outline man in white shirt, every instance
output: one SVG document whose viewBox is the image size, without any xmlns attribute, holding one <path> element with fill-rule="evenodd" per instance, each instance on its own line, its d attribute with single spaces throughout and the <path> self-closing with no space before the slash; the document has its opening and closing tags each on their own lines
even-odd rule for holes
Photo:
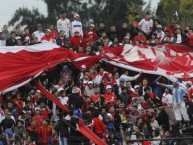
<svg viewBox="0 0 193 145">
<path fill-rule="evenodd" d="M 70 21 L 67 17 L 66 19 L 66 12 L 64 11 L 61 12 L 61 17 L 57 22 L 57 29 L 59 33 L 62 29 L 65 33 L 65 36 L 68 38 L 70 35 Z"/>
<path fill-rule="evenodd" d="M 88 96 L 90 97 L 94 95 L 94 83 L 91 81 L 90 80 L 85 88 L 86 91 Z"/>
<path fill-rule="evenodd" d="M 139 27 L 141 27 L 141 30 L 144 32 L 146 36 L 150 34 L 152 30 L 153 26 L 153 19 L 152 21 L 150 12 L 146 12 L 145 16 L 146 17 L 142 19 L 139 23 Z"/>
<path fill-rule="evenodd" d="M 71 22 L 71 27 L 70 31 L 71 29 L 70 33 L 71 31 L 71 36 L 74 36 L 74 34 L 77 30 L 79 32 L 82 37 L 83 35 L 82 23 L 79 21 L 80 17 L 78 13 L 74 13 L 74 21 Z"/>
<path fill-rule="evenodd" d="M 34 39 L 36 37 L 38 40 L 38 42 L 41 42 L 42 37 L 46 34 L 42 31 L 42 25 L 40 24 L 37 25 L 38 29 L 39 30 L 35 31 L 32 35 Z"/>
<path fill-rule="evenodd" d="M 63 90 L 60 91 L 60 96 L 58 97 L 60 101 L 62 104 L 62 105 L 67 106 L 68 105 L 67 102 L 68 104 L 68 99 L 70 99 L 66 96 L 66 92 Z"/>
</svg>

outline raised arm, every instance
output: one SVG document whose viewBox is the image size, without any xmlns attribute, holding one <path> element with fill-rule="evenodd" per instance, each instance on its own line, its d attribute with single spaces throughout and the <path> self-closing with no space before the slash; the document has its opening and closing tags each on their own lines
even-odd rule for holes
<svg viewBox="0 0 193 145">
<path fill-rule="evenodd" d="M 163 87 L 167 87 L 169 85 L 157 82 L 156 84 Z"/>
</svg>

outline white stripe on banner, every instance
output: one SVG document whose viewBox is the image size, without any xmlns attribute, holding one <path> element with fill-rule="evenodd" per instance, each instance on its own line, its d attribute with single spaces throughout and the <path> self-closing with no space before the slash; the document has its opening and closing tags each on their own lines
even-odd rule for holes
<svg viewBox="0 0 193 145">
<path fill-rule="evenodd" d="M 20 51 L 25 50 L 31 52 L 38 52 L 42 51 L 51 50 L 55 48 L 59 48 L 61 47 L 53 43 L 45 42 L 47 43 L 41 43 L 33 45 L 27 46 L 0 46 L 0 53 L 5 53 L 9 52 L 16 53 Z"/>
</svg>

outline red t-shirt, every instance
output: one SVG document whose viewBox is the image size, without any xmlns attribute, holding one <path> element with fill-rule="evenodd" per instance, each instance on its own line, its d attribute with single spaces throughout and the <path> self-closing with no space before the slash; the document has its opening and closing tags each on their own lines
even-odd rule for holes
<svg viewBox="0 0 193 145">
<path fill-rule="evenodd" d="M 36 115 L 31 119 L 36 121 L 36 126 L 38 129 L 41 125 L 44 118 L 44 116 L 40 115 L 38 116 Z"/>
<path fill-rule="evenodd" d="M 92 123 L 94 123 L 90 126 L 94 128 L 94 132 L 98 135 L 100 135 L 106 130 L 106 126 L 104 124 L 102 120 L 97 117 L 95 117 L 94 119 L 93 117 Z"/>
</svg>

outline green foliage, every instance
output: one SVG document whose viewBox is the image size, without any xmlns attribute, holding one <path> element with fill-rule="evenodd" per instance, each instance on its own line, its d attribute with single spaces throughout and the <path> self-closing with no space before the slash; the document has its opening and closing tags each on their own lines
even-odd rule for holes
<svg viewBox="0 0 193 145">
<path fill-rule="evenodd" d="M 160 0 L 156 13 L 157 17 L 165 24 L 169 24 L 172 22 L 170 21 L 175 21 L 183 28 L 188 25 L 189 26 L 193 24 L 193 18 L 192 20 L 193 14 L 193 9 L 191 8 L 193 3 L 193 0 Z M 177 13 L 179 15 L 176 15 L 176 11 Z"/>
<path fill-rule="evenodd" d="M 72 12 L 77 12 L 80 14 L 83 24 L 87 24 L 90 22 L 88 21 L 93 21 L 96 25 L 101 21 L 103 21 L 109 26 L 113 24 L 118 25 L 124 21 L 124 22 L 128 21 L 128 16 L 130 20 L 134 18 L 138 18 L 137 19 L 141 17 L 141 13 L 142 7 L 144 3 L 143 0 L 87 0 L 87 2 L 85 2 L 78 0 L 41 0 L 46 3 L 48 11 L 48 16 L 46 17 L 39 13 L 37 9 L 35 9 L 31 11 L 26 8 L 19 8 L 15 13 L 12 19 L 10 20 L 9 25 L 15 25 L 22 16 L 22 21 L 19 25 L 31 25 L 31 22 L 36 23 L 35 26 L 38 23 L 44 24 L 46 26 L 49 24 L 56 24 L 56 22 L 60 15 L 60 12 L 63 10 L 67 11 L 68 15 L 69 18 L 73 18 L 72 14 L 74 13 Z"/>
<path fill-rule="evenodd" d="M 132 21 L 140 21 L 140 20 L 143 16 L 144 10 L 143 12 L 142 8 L 145 3 L 144 4 L 143 0 L 130 0 L 128 4 L 127 5 L 127 17 L 130 24 Z"/>
<path fill-rule="evenodd" d="M 33 9 L 31 12 L 29 9 L 25 8 L 20 8 L 17 10 L 16 11 L 13 17 L 9 23 L 9 25 L 14 26 L 14 23 L 15 25 L 18 21 L 22 20 L 21 21 L 19 25 L 23 26 L 27 26 L 31 29 L 29 30 L 35 30 L 36 28 L 36 24 L 41 23 L 41 24 L 45 24 L 46 20 L 44 16 L 42 14 L 41 15 L 37 9 Z"/>
</svg>

